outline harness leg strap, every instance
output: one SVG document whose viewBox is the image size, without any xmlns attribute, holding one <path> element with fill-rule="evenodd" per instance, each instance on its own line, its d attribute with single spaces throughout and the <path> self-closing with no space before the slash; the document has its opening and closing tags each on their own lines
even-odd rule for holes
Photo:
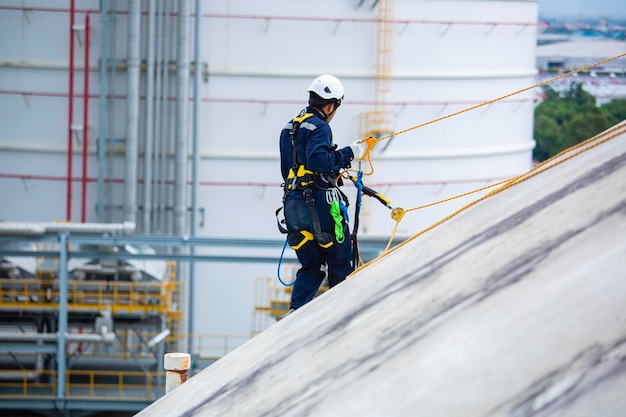
<svg viewBox="0 0 626 417">
<path fill-rule="evenodd" d="M 326 232 L 322 232 L 321 226 L 315 205 L 315 199 L 313 195 L 313 191 L 310 187 L 304 190 L 305 203 L 306 203 L 312 222 L 315 239 L 318 243 L 318 244 L 324 248 L 330 247 L 333 243 L 333 234 Z"/>
<path fill-rule="evenodd" d="M 289 232 L 287 236 L 287 240 L 291 248 L 297 251 L 301 248 L 308 242 L 314 240 L 314 236 L 310 231 L 303 230 L 299 232 Z"/>
</svg>

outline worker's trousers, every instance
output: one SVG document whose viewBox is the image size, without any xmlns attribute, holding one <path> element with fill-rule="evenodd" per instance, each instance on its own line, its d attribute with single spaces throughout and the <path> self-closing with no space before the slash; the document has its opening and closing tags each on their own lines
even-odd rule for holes
<svg viewBox="0 0 626 417">
<path fill-rule="evenodd" d="M 343 281 L 353 270 L 351 265 L 352 253 L 352 248 L 348 225 L 344 220 L 343 225 L 344 237 L 341 243 L 334 239 L 329 247 L 324 248 L 315 240 L 305 242 L 296 252 L 301 267 L 298 271 L 293 289 L 290 308 L 297 309 L 307 303 L 315 296 L 327 273 L 329 287 L 331 288 Z M 314 229 L 311 216 L 302 191 L 292 191 L 286 196 L 284 208 L 287 228 L 291 233 L 305 230 L 313 233 Z M 315 188 L 314 198 L 316 211 L 322 232 L 329 232 L 335 235 L 335 222 L 330 213 L 330 206 L 326 198 L 326 191 Z M 322 270 L 325 264 L 327 271 Z"/>
</svg>

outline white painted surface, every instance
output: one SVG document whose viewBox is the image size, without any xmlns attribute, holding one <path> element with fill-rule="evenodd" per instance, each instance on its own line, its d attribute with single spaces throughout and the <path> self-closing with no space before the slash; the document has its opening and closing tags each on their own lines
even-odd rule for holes
<svg viewBox="0 0 626 417">
<path fill-rule="evenodd" d="M 623 416 L 626 412 L 626 265 L 626 124 L 621 125 L 621 135 L 469 207 L 453 218 L 364 267 L 344 283 L 311 302 L 200 373 L 169 395 L 142 411 L 138 416 L 381 416 Z"/>
<path fill-rule="evenodd" d="M 282 203 L 277 138 L 283 125 L 307 104 L 306 90 L 311 80 L 323 72 L 338 75 L 346 86 L 346 101 L 331 124 L 339 147 L 359 138 L 359 116 L 373 109 L 377 27 L 375 2 L 352 0 L 299 0 L 296 8 L 292 0 L 241 1 L 203 1 L 200 61 L 209 65 L 208 82 L 200 83 L 200 152 L 198 208 L 204 212 L 204 223 L 195 225 L 197 236 L 251 238 L 281 237 L 275 226 L 274 211 Z M 392 90 L 386 97 L 398 131 L 534 84 L 537 0 L 394 0 L 394 19 L 411 21 L 393 23 Z M 11 198 L 0 209 L 0 220 L 47 222 L 66 218 L 67 114 L 69 16 L 67 12 L 4 10 L 0 15 L 0 38 L 13 40 L 0 53 L 0 90 L 50 93 L 54 96 L 0 94 L 0 124 L 4 127 L 0 143 L 0 173 L 53 177 L 46 179 L 0 178 L 0 188 Z M 526 171 L 531 165 L 534 91 L 505 102 L 409 132 L 379 145 L 374 175 L 364 181 L 390 199 L 393 205 L 408 208 L 447 198 Z M 276 265 L 205 264 L 196 265 L 196 307 L 194 333 L 249 333 L 253 307 L 254 278 L 275 275 Z M 100 88 L 97 66 L 102 30 L 98 14 L 91 15 L 91 61 L 88 178 L 97 178 L 96 136 L 100 125 L 97 96 Z M 389 236 L 394 226 L 387 209 L 365 198 L 360 231 L 362 237 Z M 466 199 L 407 215 L 397 233 L 407 237 L 463 205 Z M 124 139 L 126 99 L 125 70 L 117 71 L 110 137 Z M 82 124 L 83 46 L 76 46 L 75 121 Z M 124 171 L 120 147 L 112 168 L 114 207 L 122 207 Z M 117 15 L 115 58 L 122 60 L 126 57 L 127 14 Z M 96 182 L 87 183 L 87 221 L 95 221 Z M 81 211 L 81 185 L 77 180 L 73 185 L 72 213 L 75 222 Z M 79 137 L 74 141 L 74 177 L 81 177 L 81 145 Z M 98 0 L 83 0 L 76 18 L 78 23 L 84 23 L 84 10 L 99 8 Z M 3 5 L 18 7 L 43 7 L 38 0 L 4 0 Z M 67 0 L 48 0 L 45 8 L 69 9 Z M 108 2 L 122 12 L 127 8 L 126 2 Z M 354 200 L 354 187 L 347 185 L 344 190 Z M 123 220 L 118 209 L 113 221 Z"/>
</svg>

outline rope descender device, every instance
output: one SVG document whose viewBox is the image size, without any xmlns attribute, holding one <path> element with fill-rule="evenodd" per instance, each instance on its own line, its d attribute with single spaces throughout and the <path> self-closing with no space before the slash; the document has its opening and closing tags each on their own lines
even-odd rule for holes
<svg viewBox="0 0 626 417">
<path fill-rule="evenodd" d="M 366 143 L 367 147 L 365 151 L 359 160 L 360 161 L 371 158 L 370 154 L 373 147 L 377 144 L 379 140 L 374 137 L 370 136 L 360 141 L 362 143 Z"/>
</svg>

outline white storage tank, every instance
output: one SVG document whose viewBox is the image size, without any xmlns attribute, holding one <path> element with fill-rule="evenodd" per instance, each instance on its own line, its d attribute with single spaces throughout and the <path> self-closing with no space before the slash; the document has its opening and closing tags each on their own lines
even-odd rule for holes
<svg viewBox="0 0 626 417">
<path fill-rule="evenodd" d="M 382 138 L 535 84 L 536 0 L 276 0 L 268 2 L 243 0 L 202 2 L 198 67 L 203 72 L 199 88 L 198 173 L 199 184 L 194 231 L 197 236 L 281 239 L 273 215 L 282 198 L 278 145 L 279 130 L 307 104 L 307 87 L 314 78 L 327 72 L 341 78 L 346 89 L 345 101 L 331 124 L 339 147 L 373 132 Z M 178 130 L 176 100 L 182 94 L 177 87 L 176 64 L 182 46 L 178 42 L 179 8 L 185 6 L 194 14 L 193 1 L 154 2 L 159 13 L 156 22 L 156 68 L 152 140 L 147 138 L 146 108 L 149 23 L 148 2 L 140 2 L 140 55 L 137 178 L 128 175 L 124 153 L 128 150 L 129 100 L 128 66 L 131 1 L 79 1 L 75 11 L 76 25 L 84 26 L 90 14 L 89 96 L 84 100 L 85 31 L 75 33 L 75 72 L 72 195 L 68 196 L 68 108 L 69 2 L 62 0 L 39 1 L 7 0 L 0 7 L 0 37 L 12 40 L 0 50 L 0 144 L 0 186 L 9 204 L 0 205 L 0 219 L 7 221 L 51 221 L 65 218 L 69 200 L 73 221 L 80 221 L 83 197 L 88 222 L 98 221 L 96 206 L 100 197 L 106 221 L 126 221 L 127 183 L 137 183 L 135 206 L 139 231 L 172 233 L 172 210 L 191 206 L 191 158 L 178 175 L 175 166 Z M 526 171 L 531 167 L 533 110 L 536 90 L 530 91 L 381 141 L 373 152 L 374 174 L 365 177 L 365 184 L 386 195 L 395 207 L 412 208 L 470 191 Z M 219 303 L 251 305 L 254 277 L 275 275 L 276 265 L 223 264 L 197 264 L 198 287 L 195 312 L 198 317 L 222 313 Z M 407 214 L 397 230 L 401 238 L 414 234 L 472 200 L 476 195 Z M 395 226 L 387 208 L 365 197 L 359 236 L 389 238 Z M 210 332 L 244 332 L 249 329 L 250 309 L 243 308 L 229 319 L 238 323 L 226 330 L 212 322 Z M 184 141 L 191 157 L 193 81 L 191 73 L 187 81 L 189 98 Z M 151 155 L 153 179 L 146 179 L 144 151 L 149 141 L 157 155 Z M 81 173 L 82 132 L 89 132 L 86 176 Z M 174 202 L 174 182 L 180 173 L 185 184 L 182 205 Z M 96 143 L 104 134 L 109 152 L 104 161 Z M 144 205 L 145 183 L 153 183 L 152 204 Z M 153 210 L 151 227 L 146 228 L 142 210 Z M 100 73 L 103 49 L 108 55 L 105 76 Z M 344 186 L 354 210 L 354 186 Z M 105 27 L 99 8 L 106 4 L 109 9 Z M 194 19 L 190 19 L 188 38 L 192 44 Z M 90 106 L 83 126 L 84 102 Z M 189 58 L 193 60 L 193 45 L 187 43 Z M 158 61 L 170 61 L 168 73 Z M 103 109 L 102 93 L 109 95 Z"/>
<path fill-rule="evenodd" d="M 279 129 L 305 105 L 307 84 L 319 74 L 330 73 L 339 77 L 345 85 L 346 100 L 331 124 L 338 144 L 344 146 L 368 132 L 363 127 L 363 116 L 377 106 L 377 77 L 390 76 L 389 89 L 382 95 L 386 127 L 400 131 L 533 85 L 535 73 L 534 55 L 537 26 L 537 1 L 469 1 L 465 0 L 409 1 L 386 1 L 387 23 L 377 22 L 378 1 L 325 1 L 307 2 L 294 9 L 289 2 L 242 2 L 207 5 L 205 35 L 211 77 L 203 95 L 207 100 L 203 115 L 203 148 L 207 153 L 205 168 L 213 178 L 223 171 L 240 181 L 258 180 L 270 183 L 278 181 L 277 137 Z M 524 172 L 531 167 L 533 110 L 536 91 L 530 91 L 474 111 L 409 132 L 379 143 L 374 154 L 374 175 L 365 177 L 365 182 L 391 199 L 393 205 L 410 208 L 451 196 Z M 365 198 L 360 232 L 364 235 L 389 236 L 394 226 L 388 210 L 375 201 Z M 462 202 L 455 202 L 406 215 L 398 232 L 406 236 L 415 233 L 450 212 Z M 266 194 L 267 213 L 280 201 L 280 189 L 269 188 L 275 192 Z M 387 50 L 381 50 L 376 41 L 387 34 Z M 381 58 L 386 60 L 386 74 L 381 74 L 376 61 Z M 248 210 L 247 203 L 240 214 L 245 217 Z M 273 231 L 254 227 L 263 234 Z"/>
</svg>

